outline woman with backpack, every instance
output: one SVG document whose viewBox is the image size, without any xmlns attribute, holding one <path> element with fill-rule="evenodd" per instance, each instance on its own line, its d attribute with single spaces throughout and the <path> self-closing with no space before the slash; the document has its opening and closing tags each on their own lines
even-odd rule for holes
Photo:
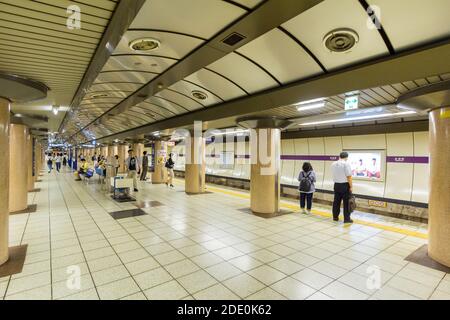
<svg viewBox="0 0 450 320">
<path fill-rule="evenodd" d="M 170 153 L 168 158 L 165 164 L 165 166 L 167 169 L 168 174 L 168 178 L 166 182 L 166 186 L 174 187 L 173 185 L 174 171 L 173 169 L 175 164 L 172 158 L 172 153 Z"/>
<path fill-rule="evenodd" d="M 302 213 L 306 214 L 311 212 L 312 204 L 313 194 L 315 190 L 316 175 L 310 163 L 309 162 L 305 162 L 302 167 L 302 171 L 300 173 L 298 179 L 299 183 L 300 199 L 300 206 Z M 307 211 L 305 211 L 305 203 L 306 205 Z"/>
</svg>

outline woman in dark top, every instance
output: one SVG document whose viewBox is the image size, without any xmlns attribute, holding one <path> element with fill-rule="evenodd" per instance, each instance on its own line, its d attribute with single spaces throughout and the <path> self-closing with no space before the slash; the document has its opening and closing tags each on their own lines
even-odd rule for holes
<svg viewBox="0 0 450 320">
<path fill-rule="evenodd" d="M 311 212 L 312 204 L 313 194 L 315 190 L 316 175 L 310 163 L 309 162 L 305 162 L 302 167 L 302 170 L 299 175 L 298 179 L 299 183 L 300 199 L 300 206 L 302 213 L 306 214 Z M 306 204 L 307 211 L 305 211 L 305 206 Z"/>
</svg>

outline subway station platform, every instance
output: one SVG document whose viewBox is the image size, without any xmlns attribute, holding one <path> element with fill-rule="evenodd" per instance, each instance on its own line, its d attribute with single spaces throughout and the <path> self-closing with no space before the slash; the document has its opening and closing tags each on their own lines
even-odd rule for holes
<svg viewBox="0 0 450 320">
<path fill-rule="evenodd" d="M 414 222 L 360 213 L 354 215 L 355 224 L 351 225 L 331 221 L 328 207 L 316 207 L 310 215 L 301 214 L 295 201 L 283 199 L 281 207 L 291 213 L 268 219 L 249 214 L 244 210 L 249 207 L 248 193 L 208 184 L 206 194 L 186 195 L 182 181 L 176 180 L 174 189 L 141 181 L 135 202 L 119 203 L 114 201 L 97 181 L 77 182 L 68 168 L 61 173 L 43 174 L 36 186 L 39 191 L 30 193 L 28 203 L 36 206 L 36 212 L 11 215 L 10 220 L 10 246 L 28 245 L 23 272 L 12 276 L 0 278 L 0 297 L 7 300 L 22 299 L 198 299 L 347 299 L 354 300 L 377 299 L 450 299 L 450 274 L 409 262 L 404 259 L 426 243 L 426 225 Z M 378 270 L 381 282 L 380 288 L 370 286 L 371 275 Z M 80 283 L 69 284 L 71 272 L 81 272 Z M 129 214 L 116 214 L 134 210 Z"/>
</svg>

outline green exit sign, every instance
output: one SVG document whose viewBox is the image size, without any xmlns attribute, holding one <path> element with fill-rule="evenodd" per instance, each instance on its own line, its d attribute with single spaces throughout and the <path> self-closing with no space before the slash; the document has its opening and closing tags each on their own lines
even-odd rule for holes
<svg viewBox="0 0 450 320">
<path fill-rule="evenodd" d="M 359 97 L 357 96 L 350 96 L 345 98 L 345 110 L 351 110 L 358 109 L 359 101 Z"/>
</svg>

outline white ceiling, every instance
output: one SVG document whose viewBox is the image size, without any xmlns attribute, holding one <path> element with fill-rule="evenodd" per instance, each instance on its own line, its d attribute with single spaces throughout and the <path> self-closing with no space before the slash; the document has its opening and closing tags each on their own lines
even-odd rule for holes
<svg viewBox="0 0 450 320">
<path fill-rule="evenodd" d="M 388 38 L 384 39 L 381 32 L 373 27 L 369 15 L 358 0 L 326 0 L 211 64 L 206 66 L 126 111 L 116 116 L 98 118 L 157 76 L 164 73 L 199 47 L 203 45 L 222 29 L 236 21 L 262 1 L 180 0 L 153 0 L 147 2 L 143 7 L 84 99 L 80 108 L 66 127 L 66 136 L 70 137 L 84 128 L 82 133 L 99 138 L 179 115 L 209 107 L 238 98 L 328 73 L 378 58 L 390 56 L 389 41 L 396 52 L 450 37 L 450 26 L 447 15 L 450 10 L 450 0 L 368 0 L 369 4 L 380 6 L 380 21 Z M 401 92 L 425 85 L 440 75 L 430 74 L 429 78 L 365 90 L 361 93 L 362 106 L 370 106 L 388 103 Z M 350 28 L 359 34 L 359 42 L 349 53 L 331 53 L 323 44 L 324 35 L 337 28 Z M 161 41 L 161 48 L 145 54 L 133 52 L 128 46 L 130 41 L 142 37 L 150 37 Z M 333 112 L 342 107 L 342 96 L 329 97 L 329 105 L 322 111 Z M 267 113 L 290 118 L 289 109 L 280 109 L 274 101 L 274 109 Z M 209 95 L 205 101 L 192 98 L 192 90 L 200 90 Z M 89 95 L 95 92 L 108 94 L 108 98 L 93 98 Z M 442 70 L 443 75 L 450 70 Z M 83 140 L 83 135 L 76 137 Z"/>
</svg>

